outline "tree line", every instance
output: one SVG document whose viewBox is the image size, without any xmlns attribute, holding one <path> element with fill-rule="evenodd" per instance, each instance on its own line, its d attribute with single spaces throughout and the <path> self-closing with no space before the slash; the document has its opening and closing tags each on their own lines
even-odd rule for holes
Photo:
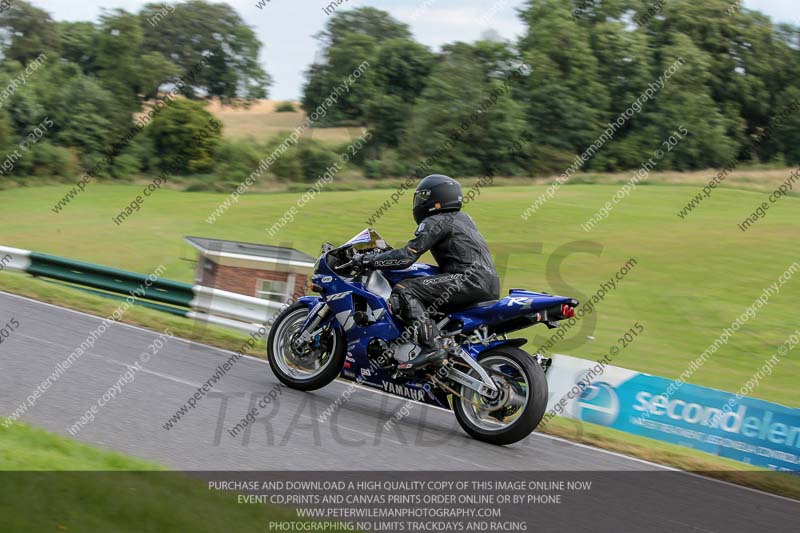
<svg viewBox="0 0 800 533">
<path fill-rule="evenodd" d="M 21 0 L 14 0 L 0 14 L 0 49 L 3 59 L 0 69 L 0 146 L 4 153 L 20 153 L 20 146 L 28 147 L 12 168 L 3 167 L 3 174 L 30 175 L 73 175 L 83 169 L 114 178 L 174 167 L 174 160 L 184 161 L 178 172 L 208 172 L 216 167 L 212 157 L 220 144 L 219 132 L 199 143 L 192 139 L 212 117 L 198 100 L 217 97 L 226 102 L 266 97 L 271 80 L 257 60 L 262 44 L 230 5 L 191 0 L 179 3 L 148 3 L 137 14 L 118 9 L 104 11 L 97 22 L 55 22 L 47 12 Z M 53 124 L 48 133 L 29 146 L 24 144 L 44 119 Z"/>
<path fill-rule="evenodd" d="M 367 176 L 406 175 L 457 133 L 453 147 L 436 158 L 440 168 L 462 175 L 504 174 L 511 175 L 561 174 L 580 154 L 592 153 L 582 170 L 614 171 L 638 168 L 675 128 L 686 127 L 689 136 L 659 162 L 662 169 L 689 170 L 723 166 L 733 159 L 755 164 L 800 164 L 800 116 L 781 117 L 780 128 L 770 128 L 778 113 L 800 99 L 800 30 L 791 24 L 776 24 L 759 12 L 742 9 L 728 0 L 529 0 L 519 12 L 527 30 L 515 43 L 490 35 L 476 43 L 449 43 L 437 54 L 414 40 L 409 27 L 378 8 L 362 8 L 334 14 L 317 38 L 325 50 L 324 59 L 308 68 L 302 103 L 307 111 L 325 98 L 327 89 L 359 63 L 367 59 L 373 67 L 334 112 L 325 118 L 327 125 L 365 125 L 375 134 L 372 149 L 364 165 Z M 522 64 L 528 71 L 465 131 L 459 131 L 485 97 L 493 93 Z M 591 149 L 610 127 L 614 136 L 599 149 Z"/>
</svg>

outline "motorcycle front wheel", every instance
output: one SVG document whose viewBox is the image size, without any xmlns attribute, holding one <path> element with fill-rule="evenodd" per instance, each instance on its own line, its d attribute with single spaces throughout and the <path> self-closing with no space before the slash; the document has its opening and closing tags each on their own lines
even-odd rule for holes
<svg viewBox="0 0 800 533">
<path fill-rule="evenodd" d="M 293 345 L 295 338 L 300 332 L 310 311 L 303 303 L 295 303 L 280 314 L 271 327 L 267 342 L 268 361 L 273 372 L 280 381 L 291 388 L 304 391 L 316 390 L 328 384 L 338 376 L 344 363 L 345 353 L 345 344 L 338 329 L 330 327 L 319 333 L 299 349 Z"/>
<path fill-rule="evenodd" d="M 500 392 L 496 398 L 489 399 L 462 385 L 459 392 L 462 396 L 453 399 L 453 410 L 462 429 L 475 439 L 495 445 L 508 445 L 524 439 L 536 428 L 543 416 L 547 405 L 548 387 L 543 369 L 529 354 L 519 348 L 508 346 L 501 346 L 483 353 L 479 357 L 478 362 L 492 377 Z M 477 373 L 473 370 L 469 373 L 478 379 Z"/>
</svg>

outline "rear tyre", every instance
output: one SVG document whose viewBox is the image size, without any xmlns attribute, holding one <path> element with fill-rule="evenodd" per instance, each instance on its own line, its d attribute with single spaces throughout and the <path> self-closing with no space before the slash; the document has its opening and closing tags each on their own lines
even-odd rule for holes
<svg viewBox="0 0 800 533">
<path fill-rule="evenodd" d="M 524 439 L 537 427 L 543 416 L 547 406 L 548 388 L 544 371 L 529 354 L 518 348 L 510 346 L 501 346 L 480 354 L 478 361 L 493 378 L 501 391 L 499 398 L 490 401 L 463 385 L 458 392 L 467 399 L 453 398 L 453 409 L 457 420 L 464 431 L 475 439 L 495 445 L 508 445 Z M 477 378 L 477 373 L 473 370 L 469 373 Z"/>
<path fill-rule="evenodd" d="M 267 342 L 267 353 L 270 366 L 276 377 L 287 386 L 296 390 L 309 391 L 321 388 L 333 381 L 339 374 L 344 363 L 345 355 L 345 344 L 341 334 L 337 328 L 331 326 L 313 339 L 299 351 L 292 346 L 292 341 L 303 325 L 310 311 L 303 303 L 298 302 L 284 310 L 275 321 L 270 331 Z"/>
</svg>

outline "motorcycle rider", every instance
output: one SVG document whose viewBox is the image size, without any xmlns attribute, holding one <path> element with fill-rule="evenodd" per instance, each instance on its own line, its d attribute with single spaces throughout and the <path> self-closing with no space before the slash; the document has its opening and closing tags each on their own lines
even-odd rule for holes
<svg viewBox="0 0 800 533">
<path fill-rule="evenodd" d="M 487 244 L 470 216 L 461 211 L 463 205 L 461 185 L 449 176 L 434 174 L 422 179 L 414 194 L 413 217 L 418 225 L 414 238 L 401 248 L 375 254 L 366 254 L 358 260 L 363 267 L 394 270 L 409 268 L 429 249 L 441 269 L 438 275 L 403 280 L 394 286 L 389 302 L 392 309 L 415 334 L 415 342 L 422 347 L 421 353 L 406 363 L 399 365 L 400 370 L 415 369 L 441 361 L 445 354 L 437 325 L 429 315 L 433 311 L 462 308 L 474 303 L 499 299 L 500 283 Z M 441 301 L 440 310 L 433 304 Z"/>
</svg>

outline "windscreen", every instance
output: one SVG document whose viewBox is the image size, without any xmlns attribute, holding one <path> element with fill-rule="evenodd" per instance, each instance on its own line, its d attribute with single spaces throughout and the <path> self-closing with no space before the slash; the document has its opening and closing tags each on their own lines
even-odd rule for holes
<svg viewBox="0 0 800 533">
<path fill-rule="evenodd" d="M 345 243 L 346 244 L 350 244 L 356 250 L 369 250 L 377 248 L 383 250 L 392 249 L 386 242 L 376 231 L 371 228 L 367 228 Z"/>
</svg>

